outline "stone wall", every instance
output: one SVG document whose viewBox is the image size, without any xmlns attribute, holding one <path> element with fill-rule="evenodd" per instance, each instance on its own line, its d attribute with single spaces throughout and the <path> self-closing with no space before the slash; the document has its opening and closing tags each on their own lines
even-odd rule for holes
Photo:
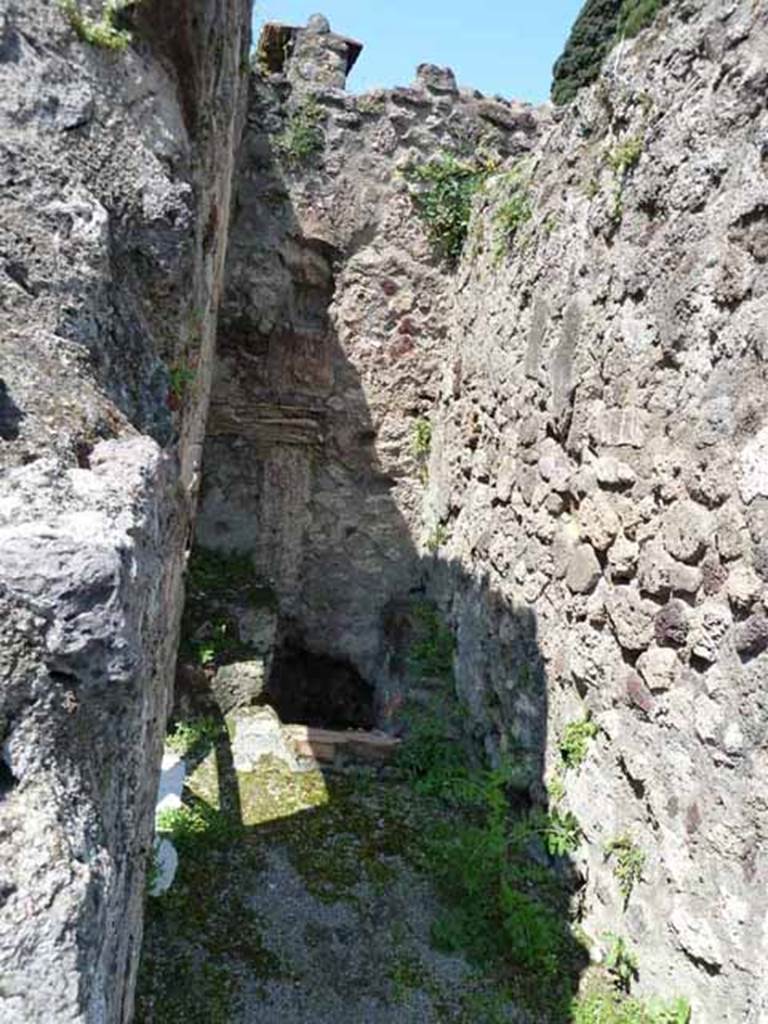
<svg viewBox="0 0 768 1024">
<path fill-rule="evenodd" d="M 184 554 L 195 497 L 228 221 L 230 181 L 241 122 L 241 87 L 246 81 L 251 6 L 243 0 L 212 0 L 207 4 L 153 3 L 125 7 L 116 29 L 133 33 L 131 46 L 115 51 L 79 39 L 58 3 L 0 0 L 0 605 L 0 633 L 0 1021 L 10 1024 L 117 1024 L 131 1019 L 134 978 L 141 938 L 144 879 L 180 616 Z M 99 5 L 82 6 L 93 24 L 100 19 Z"/>
<path fill-rule="evenodd" d="M 457 632 L 459 681 L 494 735 L 519 732 L 532 696 L 516 636 L 505 637 L 506 607 L 531 609 L 547 693 L 547 781 L 559 773 L 566 789 L 562 805 L 575 813 L 585 833 L 575 861 L 583 879 L 583 926 L 595 938 L 608 931 L 627 937 L 638 950 L 641 989 L 687 995 L 697 1022 L 758 1022 L 768 1015 L 762 956 L 768 923 L 765 790 L 768 476 L 767 304 L 768 176 L 765 54 L 768 43 L 768 15 L 760 4 L 683 4 L 610 62 L 596 86 L 580 96 L 536 151 L 526 185 L 533 214 L 500 263 L 490 245 L 496 208 L 490 199 L 478 212 L 474 232 L 487 242 L 466 256 L 457 276 L 450 339 L 444 358 L 453 369 L 436 405 L 429 501 L 449 537 L 441 556 L 453 566 L 436 581 Z M 558 747 L 566 726 L 587 712 L 600 729 L 580 770 L 564 772 Z M 626 836 L 646 860 L 625 910 L 607 844 Z M 466 578 L 475 579 L 503 599 L 483 606 Z"/>
</svg>

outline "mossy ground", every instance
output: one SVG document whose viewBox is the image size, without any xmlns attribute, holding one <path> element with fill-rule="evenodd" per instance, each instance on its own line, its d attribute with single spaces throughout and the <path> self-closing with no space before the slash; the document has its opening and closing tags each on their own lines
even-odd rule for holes
<svg viewBox="0 0 768 1024">
<path fill-rule="evenodd" d="M 189 809 L 173 834 L 181 865 L 170 892 L 148 901 L 145 940 L 138 991 L 136 1024 L 233 1024 L 253 1021 L 372 1022 L 469 1022 L 522 1021 L 501 984 L 459 956 L 433 950 L 430 930 L 442 907 L 423 869 L 423 837 L 435 811 L 434 801 L 415 796 L 395 771 L 360 768 L 325 774 L 316 769 L 295 774 L 276 761 L 263 759 L 256 773 L 235 775 L 229 768 L 224 737 L 217 750 L 201 760 L 189 776 L 184 799 Z"/>
</svg>

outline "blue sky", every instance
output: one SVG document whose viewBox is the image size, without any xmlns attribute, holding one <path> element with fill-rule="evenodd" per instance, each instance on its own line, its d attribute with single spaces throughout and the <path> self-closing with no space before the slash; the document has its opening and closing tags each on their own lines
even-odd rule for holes
<svg viewBox="0 0 768 1024">
<path fill-rule="evenodd" d="M 417 64 L 424 62 L 452 66 L 461 85 L 476 87 L 485 93 L 539 102 L 548 97 L 552 65 L 584 0 L 420 0 L 272 0 L 256 0 L 255 32 L 266 19 L 303 25 L 311 14 L 321 11 L 328 17 L 334 30 L 357 39 L 366 46 L 349 81 L 349 91 L 363 91 L 372 87 L 410 84 Z"/>
</svg>

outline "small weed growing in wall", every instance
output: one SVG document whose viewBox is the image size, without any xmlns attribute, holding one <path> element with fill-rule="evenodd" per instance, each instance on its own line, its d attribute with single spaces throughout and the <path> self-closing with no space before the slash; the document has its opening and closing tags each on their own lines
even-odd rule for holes
<svg viewBox="0 0 768 1024">
<path fill-rule="evenodd" d="M 613 872 L 616 879 L 626 907 L 634 887 L 642 878 L 642 874 L 646 859 L 646 855 L 632 840 L 628 835 L 624 834 L 609 841 L 605 847 L 605 855 L 607 859 L 613 859 L 614 864 Z"/>
<path fill-rule="evenodd" d="M 582 837 L 581 827 L 572 812 L 534 810 L 515 824 L 514 833 L 518 840 L 523 843 L 536 836 L 540 838 L 549 855 L 555 857 L 562 857 L 577 850 Z"/>
<path fill-rule="evenodd" d="M 431 450 L 432 436 L 431 422 L 425 418 L 420 418 L 415 421 L 413 428 L 411 449 L 419 465 L 419 475 L 421 480 L 424 484 L 428 478 L 428 462 Z"/>
<path fill-rule="evenodd" d="M 277 600 L 273 591 L 257 579 L 249 552 L 239 551 L 219 551 L 198 546 L 193 549 L 189 558 L 187 570 L 187 603 L 199 602 L 208 606 L 211 601 L 236 599 L 238 603 L 245 603 L 254 607 L 265 607 L 277 610 Z"/>
<path fill-rule="evenodd" d="M 169 370 L 169 388 L 170 394 L 176 404 L 180 405 L 183 401 L 187 394 L 189 389 L 196 378 L 195 370 L 188 366 L 179 364 L 172 366 Z"/>
<path fill-rule="evenodd" d="M 322 126 L 323 112 L 318 102 L 313 96 L 309 96 L 290 114 L 285 129 L 277 138 L 276 143 L 279 153 L 290 166 L 297 167 L 307 163 L 324 149 L 325 138 Z"/>
<path fill-rule="evenodd" d="M 415 421 L 413 429 L 412 449 L 415 457 L 423 459 L 428 457 L 431 449 L 432 431 L 430 421 L 424 418 L 420 418 Z"/>
<path fill-rule="evenodd" d="M 590 740 L 598 734 L 598 727 L 587 715 L 584 719 L 568 723 L 565 728 L 559 746 L 562 763 L 566 769 L 576 769 L 582 764 L 586 757 Z"/>
<path fill-rule="evenodd" d="M 551 801 L 556 804 L 562 802 L 566 794 L 565 786 L 563 780 L 559 774 L 555 773 L 549 780 L 546 786 L 548 795 Z"/>
<path fill-rule="evenodd" d="M 488 173 L 486 168 L 472 161 L 460 160 L 450 154 L 443 154 L 424 164 L 411 165 L 404 170 L 404 176 L 411 186 L 411 198 L 417 213 L 425 223 L 430 241 L 436 254 L 454 264 L 459 261 L 467 235 L 474 197 Z"/>
<path fill-rule="evenodd" d="M 77 0 L 59 0 L 59 6 L 68 19 L 71 26 L 81 40 L 95 46 L 116 51 L 122 51 L 129 45 L 132 39 L 130 32 L 117 27 L 116 20 L 121 10 L 129 5 L 130 0 L 106 0 L 100 17 L 97 21 L 85 15 L 80 8 Z"/>
<path fill-rule="evenodd" d="M 554 211 L 550 211 L 543 220 L 542 227 L 545 237 L 549 238 L 557 227 L 558 223 L 558 215 Z"/>
<path fill-rule="evenodd" d="M 494 264 L 498 265 L 518 238 L 521 229 L 532 217 L 532 206 L 524 166 L 518 166 L 512 171 L 494 178 L 494 190 L 497 198 L 492 216 L 493 230 L 493 238 L 492 255 Z"/>
<path fill-rule="evenodd" d="M 367 115 L 378 115 L 384 112 L 387 104 L 386 97 L 383 93 L 374 93 L 361 94 L 356 100 L 356 109 L 361 113 Z"/>
<path fill-rule="evenodd" d="M 614 187 L 610 217 L 614 224 L 618 226 L 623 218 L 624 206 L 623 194 L 625 181 L 629 173 L 638 163 L 643 150 L 643 136 L 632 136 L 610 150 L 607 156 L 607 162 L 614 175 Z"/>
<path fill-rule="evenodd" d="M 622 177 L 636 166 L 642 154 L 643 148 L 643 138 L 639 136 L 632 136 L 613 148 L 608 154 L 607 158 L 609 166 L 616 176 Z"/>
<path fill-rule="evenodd" d="M 211 620 L 205 628 L 205 636 L 192 639 L 191 646 L 197 661 L 203 667 L 213 665 L 229 652 L 234 653 L 239 646 L 239 635 L 236 623 L 223 617 L 218 617 Z"/>
<path fill-rule="evenodd" d="M 212 666 L 225 660 L 252 654 L 251 648 L 241 640 L 237 619 L 232 608 L 247 606 L 276 609 L 276 598 L 274 592 L 260 583 L 255 574 L 250 556 L 243 552 L 223 552 L 197 547 L 192 552 L 189 559 L 186 584 L 186 598 L 182 623 L 181 656 L 204 666 Z"/>
<path fill-rule="evenodd" d="M 432 554 L 436 554 L 447 542 L 449 538 L 448 530 L 443 523 L 437 523 L 433 528 L 427 537 L 425 544 L 426 549 Z"/>
<path fill-rule="evenodd" d="M 638 976 L 638 961 L 636 956 L 629 944 L 623 937 L 608 933 L 604 937 L 609 945 L 603 963 L 606 970 L 613 982 L 620 991 L 628 992 L 632 981 Z"/>
</svg>

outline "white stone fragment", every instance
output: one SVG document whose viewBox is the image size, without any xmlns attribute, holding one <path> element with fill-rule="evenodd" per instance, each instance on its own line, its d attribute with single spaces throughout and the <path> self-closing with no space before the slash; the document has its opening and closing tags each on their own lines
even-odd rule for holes
<svg viewBox="0 0 768 1024">
<path fill-rule="evenodd" d="M 177 752 L 167 751 L 163 755 L 156 807 L 156 815 L 163 811 L 176 810 L 180 808 L 182 804 L 181 796 L 183 789 L 186 772 L 186 767 L 182 758 Z"/>
<path fill-rule="evenodd" d="M 179 861 L 178 854 L 171 841 L 166 838 L 155 837 L 154 858 L 155 873 L 149 891 L 150 896 L 159 896 L 170 888 L 174 880 Z"/>
</svg>

